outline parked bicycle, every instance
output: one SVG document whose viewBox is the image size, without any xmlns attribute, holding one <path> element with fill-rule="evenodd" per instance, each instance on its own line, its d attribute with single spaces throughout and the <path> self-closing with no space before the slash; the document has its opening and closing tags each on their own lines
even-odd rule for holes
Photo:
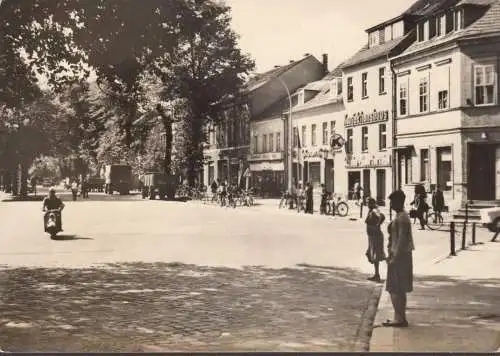
<svg viewBox="0 0 500 356">
<path fill-rule="evenodd" d="M 326 215 L 330 215 L 334 216 L 337 215 L 343 217 L 347 216 L 349 212 L 349 207 L 347 203 L 342 197 L 331 194 L 326 203 Z"/>
<path fill-rule="evenodd" d="M 424 218 L 425 226 L 426 226 L 431 230 L 439 230 L 444 224 L 444 219 L 441 213 L 442 212 L 437 212 L 431 209 L 426 213 L 424 213 Z M 413 223 L 415 224 L 420 221 L 418 221 L 418 217 L 414 215 L 413 218 Z"/>
</svg>

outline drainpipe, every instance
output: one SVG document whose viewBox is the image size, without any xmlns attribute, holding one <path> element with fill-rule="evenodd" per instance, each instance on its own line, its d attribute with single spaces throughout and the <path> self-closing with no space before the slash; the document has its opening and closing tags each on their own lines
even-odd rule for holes
<svg viewBox="0 0 500 356">
<path fill-rule="evenodd" d="M 392 75 L 392 147 L 397 147 L 396 132 L 397 132 L 396 127 L 397 105 L 397 77 L 396 72 L 394 69 L 393 62 L 389 59 L 389 55 L 386 56 L 389 62 Z M 399 182 L 397 182 L 397 160 L 396 156 L 397 150 L 393 150 L 391 155 L 392 163 L 392 170 L 393 190 L 398 189 Z"/>
</svg>

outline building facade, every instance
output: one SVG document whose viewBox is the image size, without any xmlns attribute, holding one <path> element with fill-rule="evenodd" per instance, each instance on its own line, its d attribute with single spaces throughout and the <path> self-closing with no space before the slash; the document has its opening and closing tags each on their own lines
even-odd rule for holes
<svg viewBox="0 0 500 356">
<path fill-rule="evenodd" d="M 500 42 L 500 3 L 496 1 L 459 0 L 446 3 L 418 21 L 415 42 L 402 53 L 391 60 L 396 74 L 397 129 L 396 138 L 397 145 L 396 158 L 397 182 L 411 197 L 413 186 L 418 183 L 424 184 L 430 189 L 438 184 L 443 190 L 447 204 L 452 208 L 462 207 L 467 200 L 483 200 L 487 201 L 500 199 L 500 115 L 498 85 L 498 73 Z"/>
<path fill-rule="evenodd" d="M 252 136 L 250 127 L 253 122 L 267 116 L 267 112 L 274 111 L 279 107 L 279 111 L 282 112 L 287 94 L 283 84 L 291 91 L 303 86 L 322 77 L 328 64 L 326 55 L 323 56 L 323 62 L 318 61 L 314 56 L 307 54 L 301 59 L 290 63 L 284 66 L 278 66 L 268 72 L 256 75 L 249 80 L 239 98 L 227 102 L 221 113 L 221 117 L 217 124 L 207 127 L 207 142 L 204 152 L 204 184 L 208 186 L 215 180 L 226 181 L 230 184 L 243 186 L 262 181 L 261 177 L 271 177 L 278 181 L 283 174 L 284 168 L 279 170 L 276 165 L 268 165 L 262 164 L 270 157 L 270 161 L 276 161 L 275 157 L 268 150 L 267 146 L 272 145 L 274 150 L 276 137 L 273 131 L 271 144 L 267 135 L 265 146 L 262 140 L 256 147 L 255 152 L 251 145 Z M 282 172 L 275 174 L 271 172 Z"/>
</svg>

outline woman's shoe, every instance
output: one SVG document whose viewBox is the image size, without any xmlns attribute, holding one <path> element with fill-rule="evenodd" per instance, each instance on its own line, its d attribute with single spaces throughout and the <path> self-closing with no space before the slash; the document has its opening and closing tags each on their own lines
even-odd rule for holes
<svg viewBox="0 0 500 356">
<path fill-rule="evenodd" d="M 387 321 L 382 323 L 382 326 L 387 327 L 408 327 L 409 325 L 407 321 L 405 320 L 401 322 L 397 322 L 388 320 Z"/>
</svg>

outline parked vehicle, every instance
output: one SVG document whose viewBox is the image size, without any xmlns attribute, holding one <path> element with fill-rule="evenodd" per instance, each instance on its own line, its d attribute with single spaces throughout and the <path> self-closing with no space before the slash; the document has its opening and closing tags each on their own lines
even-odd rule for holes
<svg viewBox="0 0 500 356">
<path fill-rule="evenodd" d="M 485 227 L 490 231 L 492 232 L 496 232 L 500 230 L 500 207 L 494 207 L 492 208 L 480 209 L 481 224 Z"/>
<path fill-rule="evenodd" d="M 150 172 L 143 175 L 142 180 L 143 187 L 142 188 L 142 196 L 144 200 L 147 196 L 149 199 L 154 200 L 158 195 L 162 199 L 168 198 L 171 199 L 174 199 L 177 186 L 177 177 L 173 175 L 168 175 L 164 173 L 158 172 Z"/>
<path fill-rule="evenodd" d="M 128 165 L 105 165 L 105 194 L 113 194 L 115 191 L 120 193 L 122 195 L 128 195 L 132 189 L 132 168 Z"/>
<path fill-rule="evenodd" d="M 97 177 L 90 177 L 88 180 L 88 187 L 89 191 L 98 192 L 103 192 L 105 187 L 105 179 Z"/>
</svg>

